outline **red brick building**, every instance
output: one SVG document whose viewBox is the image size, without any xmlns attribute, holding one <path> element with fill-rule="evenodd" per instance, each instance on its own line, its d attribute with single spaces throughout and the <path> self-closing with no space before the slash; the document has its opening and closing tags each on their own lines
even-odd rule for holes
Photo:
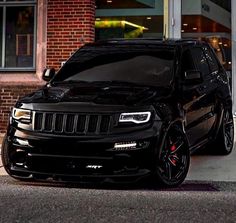
<svg viewBox="0 0 236 223">
<path fill-rule="evenodd" d="M 35 90 L 45 84 L 41 78 L 43 70 L 47 67 L 59 69 L 62 63 L 77 49 L 85 43 L 94 41 L 94 39 L 99 39 L 115 37 L 124 38 L 153 37 L 162 38 L 164 29 L 165 36 L 172 38 L 195 38 L 204 39 L 210 42 L 224 65 L 228 71 L 231 78 L 231 63 L 235 74 L 236 71 L 236 64 L 233 59 L 236 51 L 231 49 L 236 47 L 235 41 L 231 41 L 231 36 L 235 40 L 236 31 L 230 32 L 236 26 L 231 25 L 231 16 L 233 24 L 236 22 L 236 4 L 231 8 L 231 1 L 234 5 L 235 1 L 209 0 L 197 0 L 193 2 L 188 0 L 128 0 L 126 1 L 118 0 L 11 0 L 0 0 L 0 113 L 0 135 L 5 132 L 10 111 L 16 100 L 20 97 Z M 236 82 L 235 79 L 232 83 L 234 89 L 236 89 Z M 236 101 L 236 94 L 234 93 L 234 101 Z M 234 109 L 236 115 L 236 104 Z"/>
<path fill-rule="evenodd" d="M 0 22 L 3 28 L 3 34 L 0 38 L 0 49 L 3 53 L 0 57 L 0 124 L 0 134 L 5 132 L 10 111 L 16 100 L 23 95 L 33 91 L 45 83 L 41 80 L 41 75 L 44 68 L 49 67 L 59 68 L 62 62 L 66 60 L 74 51 L 85 43 L 90 42 L 94 40 L 95 0 L 33 0 L 31 1 L 14 1 L 8 2 L 6 1 L 0 2 Z"/>
</svg>

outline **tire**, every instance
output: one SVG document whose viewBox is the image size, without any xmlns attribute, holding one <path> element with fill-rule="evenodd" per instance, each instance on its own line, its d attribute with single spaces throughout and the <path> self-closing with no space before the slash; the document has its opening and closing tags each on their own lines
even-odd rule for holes
<svg viewBox="0 0 236 223">
<path fill-rule="evenodd" d="M 187 175 L 189 169 L 190 161 L 190 153 L 188 145 L 186 136 L 183 132 L 179 127 L 175 126 L 170 128 L 167 133 L 165 137 L 163 145 L 158 158 L 158 162 L 156 168 L 155 177 L 162 186 L 169 187 L 175 187 L 181 184 L 185 179 Z"/>
<path fill-rule="evenodd" d="M 216 139 L 214 143 L 213 142 L 212 151 L 215 153 L 213 154 L 222 155 L 227 155 L 231 153 L 233 149 L 234 145 L 234 123 L 233 116 L 231 110 L 232 109 L 228 109 L 223 112 L 223 116 L 220 128 Z"/>
<path fill-rule="evenodd" d="M 1 158 L 2 160 L 3 166 L 5 170 L 9 175 L 15 179 L 22 181 L 26 181 L 31 182 L 35 180 L 33 178 L 29 178 L 29 174 L 21 173 L 23 174 L 17 174 L 12 171 L 11 170 L 12 162 L 11 164 L 10 155 L 11 152 L 9 147 L 8 144 L 6 135 L 5 135 L 2 142 L 1 154 Z"/>
<path fill-rule="evenodd" d="M 9 160 L 8 155 L 8 146 L 6 140 L 6 135 L 5 135 L 2 141 L 1 156 L 2 161 L 3 165 L 4 168 L 7 173 L 10 174 L 9 168 L 10 168 Z"/>
</svg>

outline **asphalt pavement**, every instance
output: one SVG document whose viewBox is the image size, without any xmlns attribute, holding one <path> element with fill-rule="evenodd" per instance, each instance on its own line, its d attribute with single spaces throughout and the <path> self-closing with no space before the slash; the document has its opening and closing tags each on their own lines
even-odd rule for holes
<svg viewBox="0 0 236 223">
<path fill-rule="evenodd" d="M 100 187 L 92 185 L 73 185 L 53 183 L 30 183 L 17 181 L 9 177 L 0 166 L 0 223 L 17 222 L 89 222 L 119 222 L 151 222 L 179 223 L 200 222 L 219 222 L 230 223 L 236 222 L 236 148 L 229 156 L 213 156 L 205 154 L 200 154 L 192 156 L 190 169 L 187 178 L 183 184 L 177 188 L 167 189 L 159 188 L 151 184 L 147 185 L 132 185 L 128 187 L 115 186 L 106 186 Z"/>
<path fill-rule="evenodd" d="M 221 190 L 220 186 L 227 188 L 219 183 L 202 183 L 198 182 L 194 183 L 186 182 L 180 187 L 172 190 L 162 190 L 154 187 L 118 188 L 85 188 L 77 186 L 73 186 L 54 184 L 25 183 L 16 181 L 6 176 L 0 176 L 0 222 L 90 222 L 109 222 L 117 223 L 124 222 L 148 222 L 152 223 L 156 222 L 187 223 L 192 222 L 196 223 L 201 222 L 225 222 L 236 222 L 236 216 L 235 212 L 236 208 L 236 185 L 231 183 L 231 190 Z"/>
</svg>

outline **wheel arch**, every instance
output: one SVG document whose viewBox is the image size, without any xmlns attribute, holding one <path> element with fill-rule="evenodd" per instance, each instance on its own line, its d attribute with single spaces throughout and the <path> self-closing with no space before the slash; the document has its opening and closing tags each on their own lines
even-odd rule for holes
<svg viewBox="0 0 236 223">
<path fill-rule="evenodd" d="M 190 146 L 188 138 L 186 134 L 185 126 L 185 122 L 183 118 L 178 118 L 170 122 L 163 124 L 161 131 L 160 137 L 161 141 L 159 143 L 159 148 L 160 148 L 158 152 L 160 153 L 158 154 L 160 154 L 163 148 L 167 134 L 170 129 L 174 127 L 174 128 L 178 128 L 184 133 L 186 142 L 188 147 L 190 148 Z"/>
<path fill-rule="evenodd" d="M 164 124 L 162 130 L 162 135 L 160 135 L 161 139 L 161 144 L 159 145 L 157 161 L 155 164 L 155 168 L 153 174 L 153 176 L 157 178 L 158 182 L 162 185 L 168 186 L 173 187 L 171 186 L 176 186 L 183 182 L 186 177 L 189 168 L 190 162 L 190 153 L 188 140 L 185 131 L 184 124 L 184 120 L 180 118 L 177 118 L 177 119 L 171 122 L 167 123 Z M 167 146 L 166 148 L 166 141 L 170 140 L 171 144 L 169 145 L 175 145 L 177 141 L 173 141 L 171 140 L 175 138 L 177 137 L 172 138 L 172 135 L 173 136 L 177 136 L 178 139 L 180 133 L 180 137 L 184 140 L 184 144 L 185 144 L 183 148 L 181 147 L 184 151 L 183 156 L 185 156 L 185 161 L 180 165 L 184 165 L 185 168 L 184 171 L 177 169 L 175 173 L 171 170 L 172 173 L 174 173 L 174 178 L 169 179 L 169 180 L 166 178 L 165 171 L 163 168 L 163 162 L 167 162 L 166 161 L 162 159 L 167 159 L 164 157 L 169 156 L 167 151 L 167 153 L 164 151 L 168 148 L 171 149 Z M 168 138 L 168 135 L 171 136 L 170 139 Z M 172 128 L 174 128 L 174 132 L 173 130 Z M 183 146 L 183 144 L 180 145 Z M 169 178 L 171 174 L 170 173 Z"/>
<path fill-rule="evenodd" d="M 228 100 L 224 101 L 223 100 L 219 100 L 218 103 L 218 108 L 217 108 L 219 111 L 219 115 L 217 119 L 219 120 L 216 121 L 215 132 L 214 137 L 213 139 L 215 140 L 219 132 L 222 125 L 224 113 L 226 109 L 227 110 L 228 109 L 232 111 L 232 100 Z"/>
</svg>

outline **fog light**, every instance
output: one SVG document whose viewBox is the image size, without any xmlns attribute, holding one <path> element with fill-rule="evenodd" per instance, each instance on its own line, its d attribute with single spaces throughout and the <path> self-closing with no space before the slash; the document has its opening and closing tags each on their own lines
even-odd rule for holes
<svg viewBox="0 0 236 223">
<path fill-rule="evenodd" d="M 122 150 L 129 150 L 136 149 L 137 143 L 134 141 L 130 142 L 125 142 L 115 143 L 114 148 L 114 150 L 119 150 L 117 151 Z"/>
<path fill-rule="evenodd" d="M 150 143 L 150 141 L 140 141 L 139 143 L 138 141 L 138 146 L 136 147 L 140 148 L 145 149 L 149 147 Z"/>
<path fill-rule="evenodd" d="M 20 138 L 16 138 L 13 140 L 15 144 L 22 146 L 26 146 L 30 147 L 29 141 L 28 140 L 18 139 Z"/>
<path fill-rule="evenodd" d="M 125 151 L 134 150 L 147 149 L 149 147 L 150 143 L 150 141 L 130 141 L 126 142 L 123 142 L 115 143 L 113 148 L 108 150 L 109 151 Z"/>
</svg>

